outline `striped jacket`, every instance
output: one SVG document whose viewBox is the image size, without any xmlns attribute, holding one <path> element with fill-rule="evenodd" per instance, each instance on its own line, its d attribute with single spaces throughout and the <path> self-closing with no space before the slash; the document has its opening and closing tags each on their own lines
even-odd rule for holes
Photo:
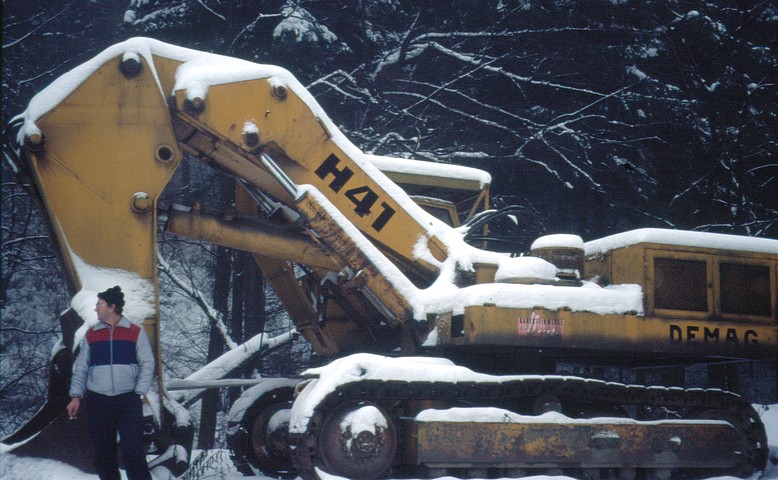
<svg viewBox="0 0 778 480">
<path fill-rule="evenodd" d="M 142 328 L 130 322 L 126 317 L 123 316 L 114 328 L 103 322 L 89 329 L 81 345 L 81 349 L 73 368 L 70 390 L 70 397 L 83 397 L 86 389 L 96 393 L 112 396 L 132 392 L 140 395 L 146 394 L 151 385 L 154 371 L 154 358 L 148 337 Z"/>
</svg>

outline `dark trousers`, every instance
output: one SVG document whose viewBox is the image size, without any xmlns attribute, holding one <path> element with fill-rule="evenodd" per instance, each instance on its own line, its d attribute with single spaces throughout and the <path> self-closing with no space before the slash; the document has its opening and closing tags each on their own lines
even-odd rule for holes
<svg viewBox="0 0 778 480">
<path fill-rule="evenodd" d="M 100 480 L 121 480 L 117 456 L 117 431 L 119 436 L 122 456 L 128 480 L 151 480 L 143 445 L 143 427 L 142 406 L 140 397 L 133 392 L 115 396 L 107 396 L 88 391 L 86 397 L 86 409 L 91 437 L 95 452 L 95 466 Z"/>
</svg>

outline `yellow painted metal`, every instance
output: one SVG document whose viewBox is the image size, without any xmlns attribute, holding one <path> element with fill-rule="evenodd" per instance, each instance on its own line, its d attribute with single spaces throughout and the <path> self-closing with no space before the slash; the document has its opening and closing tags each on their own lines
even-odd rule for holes
<svg viewBox="0 0 778 480">
<path fill-rule="evenodd" d="M 30 166 L 65 261 L 67 273 L 72 277 L 77 288 L 82 286 L 83 264 L 106 269 L 119 269 L 136 274 L 157 289 L 156 250 L 156 199 L 182 158 L 168 116 L 168 108 L 150 67 L 144 62 L 140 75 L 129 79 L 121 75 L 118 57 L 105 63 L 56 107 L 36 121 L 46 139 L 45 148 L 31 156 Z M 158 351 L 158 314 L 145 320 L 146 329 Z"/>
<path fill-rule="evenodd" d="M 268 153 L 295 184 L 312 184 L 411 278 L 432 280 L 438 268 L 417 259 L 412 251 L 427 230 L 399 200 L 391 196 L 391 188 L 358 161 L 357 150 L 344 139 L 334 141 L 321 112 L 311 110 L 290 88 L 282 96 L 267 78 L 210 86 L 201 113 L 186 109 L 187 92 L 176 91 L 169 106 L 164 95 L 173 90 L 179 61 L 155 56 L 153 66 L 144 62 L 139 76 L 128 78 L 120 72 L 118 56 L 104 64 L 59 105 L 36 121 L 47 139 L 44 150 L 31 154 L 31 169 L 74 285 L 80 286 L 85 265 L 131 271 L 158 289 L 156 266 L 156 205 L 158 196 L 180 162 L 183 151 L 213 163 L 297 210 L 305 220 L 309 239 L 280 235 L 213 217 L 172 214 L 170 228 L 176 232 L 249 251 L 272 284 L 299 329 L 320 355 L 364 349 L 382 333 L 404 334 L 403 343 L 418 347 L 411 307 L 399 289 L 359 248 L 356 241 L 309 195 L 297 197 L 285 190 L 260 157 Z M 574 350 L 728 356 L 740 358 L 774 357 L 778 347 L 776 257 L 645 244 L 616 250 L 587 262 L 587 276 L 598 274 L 611 283 L 635 283 L 643 286 L 647 315 L 603 315 L 565 310 L 523 309 L 484 305 L 466 307 L 461 331 L 451 332 L 439 325 L 441 346 L 560 348 Z M 626 458 L 609 439 L 630 438 L 635 452 L 652 456 L 644 465 L 673 465 L 673 437 L 682 436 L 681 447 L 695 453 L 725 451 L 731 443 L 732 429 L 718 425 L 665 426 L 415 422 L 418 462 L 430 465 L 556 466 L 568 459 L 578 465 L 622 466 Z M 708 312 L 688 315 L 655 309 L 651 299 L 655 284 L 651 260 L 658 255 L 706 261 L 709 289 Z M 721 313 L 716 266 L 728 257 L 770 267 L 772 318 L 730 318 Z M 317 279 L 334 270 L 357 275 L 336 289 L 344 303 L 318 306 L 295 276 L 293 261 L 308 265 Z M 401 182 L 478 192 L 469 215 L 488 203 L 488 188 L 444 179 L 401 178 Z M 159 356 L 159 304 L 155 294 L 155 314 L 144 322 Z M 494 282 L 494 265 L 476 265 L 476 283 Z M 429 237 L 430 252 L 440 261 L 447 256 L 443 243 Z M 244 135 L 247 122 L 260 133 L 256 146 Z M 598 457 L 585 457 L 582 449 L 569 446 L 588 445 Z M 240 211 L 247 214 L 256 206 L 243 204 Z"/>
<path fill-rule="evenodd" d="M 277 245 L 279 238 L 256 246 L 257 237 L 247 237 L 245 242 L 232 242 L 234 247 L 256 252 L 253 256 L 290 316 L 296 328 L 306 339 L 318 355 L 329 356 L 345 351 L 352 351 L 373 347 L 379 343 L 386 343 L 393 339 L 379 338 L 378 332 L 380 326 L 371 313 L 362 306 L 361 287 L 350 283 L 334 286 L 328 297 L 339 296 L 338 301 L 331 301 L 323 305 L 311 304 L 313 298 L 317 298 L 321 293 L 307 291 L 298 279 L 293 262 L 303 264 L 310 268 L 307 273 L 314 285 L 306 284 L 308 288 L 321 288 L 322 280 L 330 272 L 343 270 L 347 265 L 354 267 L 326 248 L 325 243 L 339 236 L 326 234 L 331 221 L 323 217 L 315 219 L 313 223 L 325 234 L 324 242 L 316 243 L 310 240 L 304 242 L 299 238 L 291 245 Z M 257 211 L 257 205 L 243 187 L 236 189 L 236 209 L 246 216 Z M 369 269 L 361 272 L 362 279 L 374 274 Z M 287 251 L 291 249 L 308 249 L 305 253 Z M 347 313 L 338 302 L 352 309 Z M 352 261 L 357 255 L 345 255 Z M 306 211 L 319 211 L 312 207 Z M 371 281 L 372 286 L 381 285 Z M 323 255 L 328 258 L 316 258 Z"/>
<path fill-rule="evenodd" d="M 340 338 L 329 331 L 320 323 L 320 315 L 311 303 L 311 296 L 301 285 L 297 278 L 294 265 L 284 258 L 274 258 L 265 251 L 261 253 L 254 253 L 253 258 L 294 323 L 296 329 L 307 340 L 318 355 L 329 356 L 338 353 L 344 346 L 338 342 Z M 245 215 L 257 214 L 258 205 L 242 185 L 236 184 L 236 200 L 235 204 L 237 211 Z"/>
<path fill-rule="evenodd" d="M 243 147 L 244 154 L 255 165 L 261 165 L 255 156 L 259 150 L 246 147 L 243 142 L 243 127 L 246 122 L 252 122 L 259 131 L 261 148 L 272 156 L 287 176 L 297 184 L 312 184 L 326 195 L 341 212 L 365 234 L 400 258 L 414 259 L 413 249 L 420 236 L 426 235 L 424 227 L 401 205 L 345 151 L 332 141 L 323 121 L 290 89 L 283 99 L 275 95 L 268 78 L 247 81 L 210 86 L 203 113 L 190 115 L 185 119 L 199 130 L 207 132 L 219 142 Z M 432 254 L 441 261 L 446 257 L 445 247 L 434 237 L 429 242 Z M 186 117 L 186 91 L 176 91 L 176 106 L 182 118 Z M 221 165 L 233 172 L 247 167 L 228 160 Z M 243 172 L 242 177 L 250 179 L 261 175 Z M 436 268 L 428 266 L 431 274 Z M 363 201 L 363 210 L 357 207 Z"/>
<path fill-rule="evenodd" d="M 399 185 L 403 185 L 429 187 L 456 192 L 457 196 L 462 196 L 463 193 L 468 192 L 476 193 L 488 189 L 488 185 L 483 185 L 479 181 L 467 178 L 460 177 L 436 176 L 418 174 L 412 171 L 382 171 L 386 176 Z M 444 193 L 439 197 L 446 199 L 449 196 Z"/>
<path fill-rule="evenodd" d="M 358 245 L 316 201 L 311 195 L 304 194 L 297 201 L 296 210 L 302 214 L 317 236 L 328 249 L 338 252 L 353 274 L 359 274 L 353 279 L 354 288 L 360 289 L 370 301 L 375 301 L 374 306 L 383 316 L 386 323 L 392 326 L 403 325 L 413 321 L 412 309 L 407 300 L 402 294 L 358 246 Z"/>
<path fill-rule="evenodd" d="M 470 422 L 414 421 L 412 425 L 415 441 L 414 463 L 437 468 L 462 468 L 483 466 L 508 468 L 539 467 L 619 468 L 623 467 L 640 468 L 722 468 L 734 466 L 740 459 L 738 437 L 733 427 L 725 422 L 655 422 L 620 422 L 612 418 L 587 421 L 550 423 L 539 421 L 524 423 L 510 421 L 502 422 Z"/>
<path fill-rule="evenodd" d="M 301 286 L 296 277 L 293 265 L 285 261 L 261 255 L 255 254 L 253 258 L 280 300 L 293 322 L 298 332 L 307 340 L 318 355 L 328 356 L 336 354 L 341 351 L 344 347 L 340 337 L 332 332 L 319 322 L 320 316 L 310 303 L 310 296 Z"/>
<path fill-rule="evenodd" d="M 605 283 L 616 284 L 640 284 L 643 288 L 646 315 L 671 318 L 677 317 L 686 318 L 726 320 L 738 323 L 760 323 L 778 325 L 778 265 L 778 255 L 766 253 L 732 251 L 710 248 L 650 243 L 646 242 L 612 250 L 603 254 L 587 259 L 585 267 L 585 275 L 588 279 L 598 275 Z M 707 279 L 707 308 L 703 311 L 691 311 L 669 310 L 655 307 L 655 280 L 654 263 L 655 259 L 668 259 L 693 261 L 705 263 Z M 721 287 L 719 275 L 719 265 L 727 262 L 742 265 L 756 265 L 769 268 L 770 314 L 765 316 L 724 313 L 721 307 Z"/>
<path fill-rule="evenodd" d="M 281 96 L 268 78 L 209 86 L 202 112 L 187 110 L 187 91 L 173 93 L 174 119 L 169 117 L 169 106 L 161 92 L 172 92 L 179 61 L 154 56 L 154 66 L 144 63 L 139 77 L 127 78 L 120 72 L 118 56 L 103 65 L 58 106 L 36 122 L 46 136 L 46 149 L 32 156 L 31 167 L 64 254 L 70 275 L 79 283 L 78 263 L 133 272 L 156 286 L 155 200 L 180 161 L 181 149 L 224 168 L 305 213 L 319 235 L 325 232 L 330 244 L 325 246 L 294 237 L 270 236 L 251 228 L 235 227 L 213 218 L 190 218 L 185 222 L 175 214 L 170 225 L 183 233 L 278 259 L 308 264 L 315 269 L 339 270 L 344 264 L 369 273 L 362 276 L 374 303 L 386 311 L 389 322 L 410 318 L 410 307 L 393 285 L 361 256 L 348 236 L 308 199 L 299 202 L 285 190 L 262 162 L 260 155 L 268 152 L 294 184 L 313 184 L 417 284 L 435 277 L 436 267 L 414 258 L 413 250 L 426 228 L 383 188 L 383 183 L 353 157 L 357 151 L 344 139 L 334 141 L 321 112 L 312 109 L 290 88 Z M 442 340 L 451 344 L 545 346 L 583 349 L 592 347 L 648 351 L 735 355 L 767 351 L 776 345 L 776 295 L 772 295 L 772 318 L 733 318 L 721 314 L 716 265 L 728 257 L 743 259 L 742 252 L 711 253 L 708 249 L 642 244 L 612 251 L 587 263 L 587 275 L 599 274 L 612 283 L 637 283 L 643 287 L 647 318 L 634 315 L 597 315 L 585 312 L 526 310 L 473 305 L 466 310 L 465 335 L 443 335 Z M 650 261 L 658 255 L 706 260 L 710 279 L 709 311 L 696 314 L 656 311 L 653 305 L 654 276 Z M 426 178 L 398 173 L 398 180 L 419 186 L 478 192 L 476 203 L 488 202 L 488 186 L 437 177 Z M 771 291 L 776 292 L 776 259 L 772 256 L 753 254 L 748 262 L 771 265 Z M 477 283 L 493 282 L 493 265 L 477 265 L 474 276 Z M 432 237 L 428 242 L 435 258 L 442 259 L 447 255 L 442 244 Z M 258 143 L 249 142 L 244 132 L 248 122 L 259 131 Z M 553 324 L 559 331 L 532 323 L 535 316 Z M 531 332 L 520 333 L 520 321 L 526 317 Z M 277 273 L 286 270 L 279 263 L 270 268 Z M 149 330 L 157 337 L 156 325 Z"/>
<path fill-rule="evenodd" d="M 469 221 L 475 214 L 489 208 L 489 185 L 481 183 L 472 179 L 441 176 L 432 176 L 408 172 L 386 171 L 382 170 L 385 175 L 400 186 L 413 197 L 416 202 L 423 206 L 423 202 L 416 197 L 427 197 L 452 202 L 458 215 L 454 226 Z"/>
<path fill-rule="evenodd" d="M 187 212 L 171 210 L 168 214 L 167 230 L 173 233 L 244 251 L 255 253 L 274 258 L 307 265 L 311 267 L 338 271 L 343 267 L 335 255 L 323 249 L 307 237 L 291 232 L 283 233 L 255 222 L 234 218 L 230 220 L 209 213 L 193 211 Z"/>
<path fill-rule="evenodd" d="M 166 113 L 167 107 L 148 68 L 144 68 L 145 75 L 129 80 L 120 75 L 117 59 L 107 63 L 85 81 L 58 107 L 39 119 L 37 123 L 45 135 L 46 145 L 42 154 L 34 156 L 33 166 L 50 214 L 63 245 L 87 264 L 136 272 L 143 278 L 152 278 L 156 268 L 154 253 L 148 244 L 154 239 L 153 208 L 141 214 L 131 211 L 132 196 L 137 192 L 146 192 L 154 202 L 181 158 Z M 155 153 L 159 146 L 166 146 L 172 151 L 173 158 L 166 164 L 156 160 Z"/>
<path fill-rule="evenodd" d="M 642 287 L 645 316 L 627 315 L 610 315 L 602 316 L 584 312 L 509 311 L 495 312 L 474 312 L 472 330 L 481 332 L 473 336 L 475 343 L 489 343 L 515 329 L 515 318 L 529 318 L 534 315 L 560 322 L 557 333 L 546 338 L 518 338 L 514 335 L 507 336 L 522 344 L 554 344 L 574 348 L 586 348 L 587 343 L 600 349 L 636 352 L 657 352 L 699 356 L 705 355 L 738 358 L 777 358 L 778 351 L 778 254 L 732 251 L 712 248 L 662 244 L 647 242 L 615 249 L 587 259 L 584 273 L 588 278 L 597 277 L 602 283 L 625 284 L 638 284 Z M 656 302 L 657 289 L 655 263 L 659 259 L 664 259 L 695 262 L 704 266 L 705 277 L 700 287 L 705 293 L 705 308 L 698 310 L 686 310 L 658 308 Z M 763 267 L 770 278 L 765 282 L 763 296 L 769 299 L 770 315 L 723 313 L 720 267 L 724 263 Z M 495 322 L 495 317 L 503 318 Z"/>
<path fill-rule="evenodd" d="M 475 275 L 475 284 L 494 283 L 495 277 L 498 267 L 492 264 L 487 264 L 477 263 L 474 265 Z"/>
<path fill-rule="evenodd" d="M 641 353 L 657 352 L 690 355 L 714 355 L 739 358 L 774 358 L 778 349 L 778 327 L 756 323 L 736 323 L 698 319 L 666 318 L 616 314 L 604 315 L 566 310 L 526 309 L 499 307 L 492 305 L 466 307 L 465 311 L 464 336 L 455 331 L 453 336 L 443 328 L 439 337 L 442 344 L 478 346 L 509 346 L 576 349 L 585 350 L 595 347 L 602 351 Z"/>
</svg>

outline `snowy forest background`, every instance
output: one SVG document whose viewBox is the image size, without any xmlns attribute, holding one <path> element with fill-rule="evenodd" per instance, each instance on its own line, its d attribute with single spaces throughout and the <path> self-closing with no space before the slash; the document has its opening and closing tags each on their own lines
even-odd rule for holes
<svg viewBox="0 0 778 480">
<path fill-rule="evenodd" d="M 477 167 L 492 173 L 495 205 L 521 204 L 520 227 L 511 233 L 519 251 L 527 250 L 532 240 L 547 233 L 575 233 L 588 240 L 634 228 L 661 227 L 778 238 L 778 166 L 776 138 L 778 107 L 778 8 L 773 1 L 633 0 L 475 0 L 467 1 L 327 0 L 3 0 L 2 119 L 5 126 L 44 85 L 113 44 L 135 36 L 147 36 L 182 46 L 286 67 L 307 87 L 347 136 L 366 152 Z M 182 379 L 224 351 L 263 330 L 280 336 L 291 326 L 247 254 L 162 234 L 159 247 L 166 264 L 160 275 L 165 376 Z M 71 301 L 38 212 L 28 197 L 2 166 L 2 288 L 0 292 L 0 435 L 7 435 L 32 415 L 45 398 L 47 361 L 58 336 L 58 316 Z M 229 190 L 215 172 L 187 161 L 166 193 L 168 202 L 221 204 L 229 201 Z M 223 444 L 223 415 L 236 391 L 226 390 L 183 400 L 195 410 L 201 448 Z M 300 339 L 256 356 L 243 374 L 275 376 L 298 372 L 310 356 L 307 346 Z M 775 403 L 775 363 L 738 365 L 743 371 L 766 370 L 774 377 L 741 387 L 756 401 Z"/>
</svg>

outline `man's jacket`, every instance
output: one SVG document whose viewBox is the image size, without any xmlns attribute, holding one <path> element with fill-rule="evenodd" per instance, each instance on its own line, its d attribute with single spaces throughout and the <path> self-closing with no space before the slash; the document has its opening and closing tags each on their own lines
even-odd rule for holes
<svg viewBox="0 0 778 480">
<path fill-rule="evenodd" d="M 81 345 L 81 349 L 73 368 L 70 390 L 70 397 L 83 397 L 86 389 L 96 393 L 112 396 L 132 392 L 141 395 L 146 394 L 151 386 L 154 370 L 154 358 L 148 337 L 142 328 L 130 322 L 126 317 L 123 316 L 114 328 L 103 322 L 89 329 Z"/>
</svg>

